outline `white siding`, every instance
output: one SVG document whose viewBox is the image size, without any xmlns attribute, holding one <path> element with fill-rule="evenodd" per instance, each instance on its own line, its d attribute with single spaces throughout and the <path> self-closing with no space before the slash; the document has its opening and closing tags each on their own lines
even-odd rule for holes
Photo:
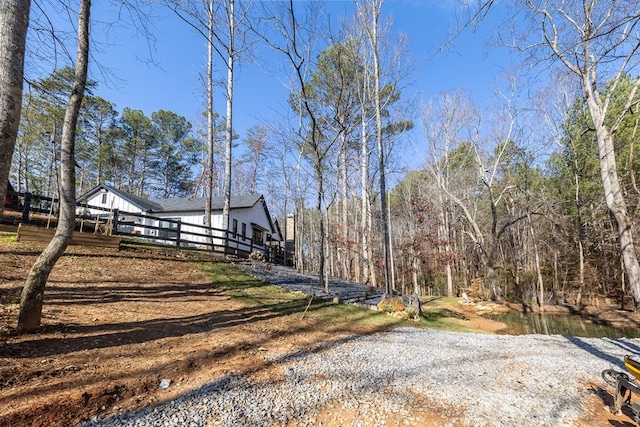
<svg viewBox="0 0 640 427">
<path fill-rule="evenodd" d="M 206 244 L 208 239 L 206 235 L 206 229 L 204 228 L 204 217 L 203 213 L 196 212 L 186 213 L 177 213 L 162 212 L 154 215 L 163 218 L 179 219 L 181 223 L 181 240 L 187 242 L 191 242 L 195 244 Z M 220 246 L 224 245 L 223 236 L 223 232 L 219 231 L 214 231 L 213 236 L 214 237 L 213 244 Z M 221 214 L 214 213 L 212 216 L 212 228 L 220 228 L 221 222 Z M 198 225 L 196 226 L 190 226 L 189 224 Z M 219 239 L 214 238 L 219 237 Z"/>
<path fill-rule="evenodd" d="M 140 235 L 155 236 L 162 241 L 162 232 L 135 226 L 144 222 L 144 225 L 159 227 L 162 221 L 129 217 L 128 219 L 125 212 L 147 214 L 144 210 L 119 196 L 105 190 L 101 190 L 94 194 L 85 201 L 89 206 L 101 207 L 105 210 L 78 208 L 79 213 L 87 213 L 93 216 L 105 216 L 109 210 L 118 209 L 121 213 L 119 220 L 132 221 L 124 226 L 124 231 Z M 250 208 L 232 209 L 230 213 L 229 231 L 232 231 L 233 221 L 237 220 L 237 244 L 231 244 L 232 247 L 246 251 L 252 249 L 252 240 L 253 236 L 252 223 L 256 224 L 265 229 L 261 244 L 266 243 L 266 235 L 272 233 L 270 223 L 262 202 L 260 201 Z M 204 227 L 204 212 L 152 212 L 147 215 L 163 218 L 180 220 L 181 242 L 190 242 L 194 244 L 206 244 L 208 239 Z M 212 215 L 211 222 L 214 229 L 222 229 L 222 211 L 214 211 Z M 222 231 L 214 231 L 214 245 L 220 246 L 224 244 Z M 242 239 L 242 227 L 244 223 L 246 230 L 246 236 Z M 189 233 L 202 234 L 204 236 L 195 236 Z M 229 237 L 233 239 L 233 235 L 229 232 Z"/>
<path fill-rule="evenodd" d="M 139 213 L 143 213 L 143 211 L 138 207 L 110 192 L 100 191 L 87 199 L 86 203 L 91 206 L 101 207 L 106 210 L 92 209 L 87 209 L 91 215 L 105 215 L 109 209 L 117 209 L 124 212 Z M 105 201 L 103 204 L 103 195 L 106 195 Z"/>
<path fill-rule="evenodd" d="M 237 237 L 238 245 L 231 244 L 234 248 L 236 245 L 238 249 L 247 250 L 251 247 L 251 241 L 253 236 L 252 223 L 254 223 L 269 231 L 264 233 L 271 233 L 271 226 L 261 203 L 258 203 L 251 208 L 234 209 L 230 212 L 229 231 L 232 231 L 233 222 L 234 218 L 238 222 Z M 181 229 L 184 235 L 180 235 L 182 240 L 202 244 L 206 243 L 206 237 L 189 235 L 189 232 L 204 234 L 205 230 L 199 227 L 190 227 L 188 224 L 204 225 L 203 214 L 198 212 L 184 213 L 177 213 L 163 212 L 155 215 L 165 218 L 180 218 L 182 224 Z M 222 213 L 217 211 L 212 214 L 212 227 L 216 229 L 221 229 L 222 225 Z M 244 239 L 241 238 L 242 230 L 242 224 L 246 225 L 246 234 Z M 213 244 L 220 245 L 224 244 L 221 239 L 216 239 Z M 214 237 L 223 237 L 223 233 L 220 231 L 214 233 Z M 229 232 L 229 237 L 233 239 L 233 235 Z M 266 236 L 263 239 L 263 245 L 265 240 Z"/>
<path fill-rule="evenodd" d="M 92 216 L 106 217 L 111 209 L 116 209 L 123 213 L 127 212 L 132 213 L 139 213 L 144 214 L 145 212 L 140 208 L 117 195 L 107 191 L 101 190 L 83 202 L 90 206 L 101 207 L 105 209 L 83 208 L 77 208 L 79 214 L 88 214 Z M 155 235 L 157 230 L 150 230 L 143 227 L 135 227 L 135 225 L 126 225 L 118 227 L 120 231 L 129 232 L 140 235 Z M 154 225 L 150 220 L 139 218 L 135 218 L 136 222 L 148 225 Z M 119 221 L 124 219 L 119 214 Z M 134 218 L 127 218 L 128 221 Z"/>
</svg>

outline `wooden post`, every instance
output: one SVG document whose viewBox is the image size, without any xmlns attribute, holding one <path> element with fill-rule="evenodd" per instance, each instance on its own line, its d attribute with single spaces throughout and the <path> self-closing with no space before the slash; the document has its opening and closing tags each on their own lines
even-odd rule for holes
<svg viewBox="0 0 640 427">
<path fill-rule="evenodd" d="M 115 208 L 112 212 L 112 224 L 111 235 L 117 235 L 118 231 L 118 224 L 119 210 Z"/>
<path fill-rule="evenodd" d="M 179 222 L 177 223 L 176 234 L 176 249 L 179 249 L 181 242 L 181 223 Z"/>
<path fill-rule="evenodd" d="M 32 195 L 30 192 L 26 192 L 25 195 L 24 200 L 24 204 L 22 214 L 22 218 L 21 222 L 25 224 L 29 224 L 29 216 L 31 201 Z"/>
<path fill-rule="evenodd" d="M 215 232 L 213 228 L 213 226 L 211 226 L 209 230 L 211 236 L 210 240 L 208 237 L 207 239 L 207 243 L 210 244 L 212 253 L 213 252 L 215 252 L 215 240 L 217 237 Z"/>
</svg>

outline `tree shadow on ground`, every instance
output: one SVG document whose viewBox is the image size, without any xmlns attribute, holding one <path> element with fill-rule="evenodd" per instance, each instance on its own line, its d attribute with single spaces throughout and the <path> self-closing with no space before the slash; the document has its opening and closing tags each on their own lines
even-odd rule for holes
<svg viewBox="0 0 640 427">
<path fill-rule="evenodd" d="M 622 369 L 624 369 L 624 364 L 623 360 L 616 356 L 611 355 L 606 353 L 592 345 L 583 339 L 573 336 L 564 336 L 567 340 L 583 350 L 605 361 Z M 610 340 L 610 342 L 617 342 L 627 343 L 623 340 Z"/>
</svg>

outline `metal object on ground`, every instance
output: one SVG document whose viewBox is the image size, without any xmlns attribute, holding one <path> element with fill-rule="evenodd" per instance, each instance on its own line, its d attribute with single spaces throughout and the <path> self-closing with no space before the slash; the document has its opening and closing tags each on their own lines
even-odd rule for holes
<svg viewBox="0 0 640 427">
<path fill-rule="evenodd" d="M 635 422 L 640 426 L 640 403 L 631 404 L 631 397 L 634 394 L 640 397 L 640 384 L 637 382 L 640 381 L 640 356 L 624 356 L 624 363 L 626 368 L 633 376 L 633 378 L 626 373 L 612 369 L 603 370 L 601 374 L 606 383 L 616 388 L 613 405 L 610 412 L 621 416 L 623 404 L 629 405 L 634 415 Z"/>
</svg>

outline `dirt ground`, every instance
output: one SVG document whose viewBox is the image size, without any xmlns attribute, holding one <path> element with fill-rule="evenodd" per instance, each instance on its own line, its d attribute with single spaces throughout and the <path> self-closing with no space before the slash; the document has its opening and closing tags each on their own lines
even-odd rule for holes
<svg viewBox="0 0 640 427">
<path fill-rule="evenodd" d="M 71 247 L 52 271 L 45 295 L 42 328 L 38 333 L 18 335 L 15 331 L 20 291 L 30 267 L 43 246 L 37 243 L 8 243 L 0 240 L 0 426 L 69 426 L 98 414 L 134 410 L 174 398 L 209 381 L 230 373 L 249 373 L 268 376 L 271 369 L 265 355 L 293 352 L 300 349 L 312 350 L 321 344 L 352 333 L 371 333 L 377 331 L 351 325 L 319 323 L 312 319 L 281 315 L 264 309 L 246 308 L 231 300 L 222 289 L 205 276 L 189 257 L 172 252 L 140 251 Z M 594 394 L 589 406 L 598 425 L 633 426 L 629 413 L 615 417 L 602 408 L 612 400 L 610 394 L 593 386 Z M 496 323 L 479 317 L 471 306 L 461 311 L 471 326 L 495 332 Z M 336 426 L 350 419 L 351 414 L 336 414 L 334 408 L 325 408 L 323 425 Z M 441 425 L 443 420 L 437 408 L 430 407 L 419 417 L 421 425 Z M 386 425 L 402 425 L 403 421 L 390 415 Z M 172 380 L 167 389 L 158 388 L 162 379 Z"/>
</svg>

